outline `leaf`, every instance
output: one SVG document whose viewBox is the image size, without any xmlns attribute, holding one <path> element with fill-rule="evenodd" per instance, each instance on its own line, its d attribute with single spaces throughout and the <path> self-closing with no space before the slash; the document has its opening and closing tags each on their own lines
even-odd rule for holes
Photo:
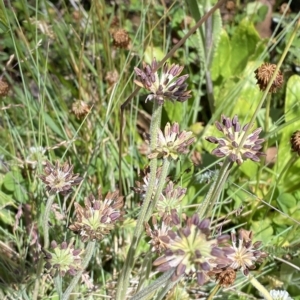
<svg viewBox="0 0 300 300">
<path fill-rule="evenodd" d="M 300 76 L 296 75 L 292 75 L 289 79 L 287 83 L 286 93 L 285 104 L 284 110 L 285 122 L 291 122 L 283 128 L 278 153 L 278 158 L 274 169 L 279 175 L 292 157 L 292 154 L 290 144 L 290 138 L 293 132 L 300 129 Z M 284 177 L 282 184 L 286 190 L 298 186 L 300 164 L 300 160 L 298 160 L 289 168 L 287 176 Z"/>
<path fill-rule="evenodd" d="M 13 192 L 20 183 L 23 182 L 23 178 L 21 174 L 21 173 L 14 171 L 16 172 L 10 172 L 6 173 L 6 174 L 3 179 L 3 182 L 2 182 L 5 189 L 11 192 Z"/>
<path fill-rule="evenodd" d="M 231 54 L 232 58 L 231 65 L 232 74 L 236 74 L 237 75 L 241 73 L 245 68 L 247 64 L 250 59 L 248 58 L 256 59 L 253 56 L 257 56 L 257 54 L 255 55 L 257 46 L 260 41 L 260 38 L 252 22 L 248 21 L 248 19 L 244 19 L 239 25 L 235 31 L 232 38 L 231 45 L 232 50 Z"/>
<path fill-rule="evenodd" d="M 230 66 L 231 58 L 231 47 L 229 39 L 227 32 L 223 29 L 220 34 L 220 40 L 216 48 L 211 67 L 211 72 L 212 80 L 216 80 L 221 76 L 225 78 L 229 78 L 232 75 Z"/>
<path fill-rule="evenodd" d="M 296 206 L 296 199 L 291 194 L 287 193 L 283 193 L 276 198 L 277 202 L 281 209 L 284 213 L 288 213 L 290 208 L 294 208 L 292 207 Z"/>
<path fill-rule="evenodd" d="M 251 230 L 256 234 L 254 235 L 255 241 L 263 241 L 264 245 L 267 245 L 268 243 L 272 238 L 273 233 L 273 229 L 271 225 L 271 220 L 268 218 L 266 218 L 260 221 L 253 222 L 251 226 Z"/>
</svg>

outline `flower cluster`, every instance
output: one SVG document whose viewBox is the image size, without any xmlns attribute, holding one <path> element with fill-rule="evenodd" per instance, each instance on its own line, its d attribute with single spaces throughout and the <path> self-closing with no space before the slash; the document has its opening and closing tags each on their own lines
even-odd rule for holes
<svg viewBox="0 0 300 300">
<path fill-rule="evenodd" d="M 293 300 L 290 296 L 288 292 L 283 290 L 271 290 L 270 292 L 270 296 L 271 296 L 273 300 Z"/>
<path fill-rule="evenodd" d="M 83 207 L 77 203 L 73 204 L 75 205 L 76 221 L 68 227 L 80 235 L 82 242 L 97 240 L 101 240 L 106 235 L 115 227 L 115 223 L 119 220 L 123 213 L 119 210 L 123 207 L 123 197 L 119 197 L 119 191 L 112 192 L 114 193 L 109 192 L 106 196 L 103 202 L 99 194 L 99 199 L 95 199 L 94 195 L 91 195 L 85 199 L 85 207 Z"/>
<path fill-rule="evenodd" d="M 261 133 L 262 129 L 258 128 L 248 135 L 242 145 L 241 143 L 248 128 L 250 124 L 246 124 L 242 128 L 239 122 L 238 117 L 235 115 L 232 120 L 222 114 L 221 119 L 221 123 L 217 121 L 214 123 L 217 129 L 225 135 L 220 138 L 214 137 L 212 136 L 206 137 L 206 140 L 219 145 L 211 152 L 218 157 L 223 157 L 228 156 L 232 162 L 237 162 L 239 165 L 243 163 L 244 160 L 249 159 L 258 163 L 260 155 L 261 156 L 265 154 L 259 151 L 263 147 L 261 145 L 264 141 L 264 139 L 259 138 L 259 134 Z"/>
<path fill-rule="evenodd" d="M 159 129 L 158 131 L 157 146 L 148 156 L 149 159 L 158 158 L 170 158 L 174 160 L 178 158 L 180 154 L 184 154 L 188 153 L 188 147 L 193 143 L 195 139 L 192 135 L 193 135 L 191 131 L 179 131 L 179 124 L 176 122 L 171 126 L 169 122 L 165 125 L 164 133 Z M 146 139 L 150 144 L 150 139 L 147 135 Z"/>
<path fill-rule="evenodd" d="M 49 270 L 51 275 L 55 276 L 57 272 L 62 276 L 63 276 L 67 273 L 74 276 L 81 267 L 81 255 L 84 251 L 81 249 L 74 249 L 73 240 L 69 244 L 66 242 L 64 242 L 59 246 L 56 241 L 52 241 L 51 244 L 52 251 L 48 251 L 43 250 L 45 255 L 46 262 L 45 267 Z"/>
<path fill-rule="evenodd" d="M 73 174 L 73 165 L 66 162 L 62 165 L 57 161 L 55 165 L 52 165 L 49 161 L 45 161 L 44 171 L 45 175 L 40 175 L 40 179 L 46 184 L 46 190 L 51 194 L 59 193 L 63 195 L 67 195 L 72 191 L 72 187 L 80 184 L 82 178 L 77 174 Z"/>
<path fill-rule="evenodd" d="M 191 91 L 187 91 L 187 85 L 185 82 L 189 75 L 183 75 L 176 79 L 181 73 L 183 69 L 183 66 L 173 64 L 169 67 L 167 63 L 164 64 L 160 78 L 157 72 L 158 64 L 155 58 L 150 65 L 143 63 L 143 68 L 141 69 L 135 67 L 135 72 L 139 80 L 135 80 L 135 83 L 139 86 L 144 88 L 150 91 L 152 93 L 147 97 L 146 101 L 155 99 L 161 106 L 167 98 L 168 100 L 183 102 L 192 96 L 190 94 Z"/>
<path fill-rule="evenodd" d="M 146 233 L 151 239 L 152 250 L 163 254 L 152 263 L 162 272 L 175 268 L 172 276 L 172 280 L 176 280 L 183 275 L 196 274 L 198 284 L 202 285 L 207 282 L 210 278 L 215 277 L 221 286 L 229 286 L 233 284 L 236 278 L 236 271 L 241 270 L 246 277 L 250 270 L 255 268 L 255 264 L 260 262 L 267 256 L 266 253 L 259 251 L 258 248 L 262 242 L 256 242 L 252 245 L 252 232 L 241 229 L 238 236 L 238 242 L 235 234 L 231 234 L 232 245 L 228 244 L 230 239 L 228 235 L 220 235 L 214 238 L 211 237 L 210 222 L 208 219 L 200 220 L 197 214 L 189 218 L 181 225 L 179 217 L 175 210 L 172 211 L 172 226 L 167 222 L 161 219 L 160 223 L 153 217 L 153 229 L 146 223 Z"/>
</svg>

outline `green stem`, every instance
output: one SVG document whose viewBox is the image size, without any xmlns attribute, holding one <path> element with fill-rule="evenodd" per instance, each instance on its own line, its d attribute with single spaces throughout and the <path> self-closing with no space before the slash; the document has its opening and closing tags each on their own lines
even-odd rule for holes
<svg viewBox="0 0 300 300">
<path fill-rule="evenodd" d="M 230 172 L 230 170 L 233 164 L 228 158 L 226 158 L 218 175 L 218 177 L 215 182 L 210 189 L 205 198 L 202 205 L 198 208 L 199 213 L 198 213 L 200 218 L 205 218 L 203 217 L 209 216 L 217 200 L 228 177 Z"/>
<path fill-rule="evenodd" d="M 166 283 L 171 277 L 174 272 L 174 269 L 172 269 L 166 272 L 157 279 L 151 284 L 147 287 L 133 296 L 131 299 L 132 300 L 140 300 L 147 299 L 147 297 L 153 293 L 156 290 Z"/>
<path fill-rule="evenodd" d="M 206 299 L 208 300 L 212 300 L 213 298 L 219 290 L 221 286 L 219 285 L 221 284 L 217 284 L 213 289 L 210 294 L 208 298 Z"/>
<path fill-rule="evenodd" d="M 175 284 L 182 279 L 182 276 L 181 276 L 175 281 L 170 281 L 170 279 L 161 291 L 160 291 L 155 299 L 156 300 L 162 300 L 167 293 L 172 289 Z"/>
<path fill-rule="evenodd" d="M 60 299 L 62 299 L 62 282 L 61 277 L 58 273 L 54 278 L 53 281 L 54 279 L 54 284 L 56 292 L 57 292 L 59 300 Z"/>
<path fill-rule="evenodd" d="M 49 245 L 49 218 L 51 210 L 52 205 L 55 197 L 56 195 L 54 194 L 49 197 L 47 201 L 44 215 L 43 220 L 43 228 L 44 240 L 44 244 L 43 248 L 46 249 L 48 249 Z"/>
<path fill-rule="evenodd" d="M 243 137 L 240 143 L 240 148 L 242 147 L 246 139 L 249 134 L 251 129 L 254 124 L 256 117 L 260 110 L 264 102 L 268 95 L 269 91 L 271 87 L 286 56 L 296 35 L 300 25 L 300 20 L 298 20 L 295 26 L 293 31 L 280 59 L 265 91 L 249 123 L 249 125 L 246 131 L 245 132 Z"/>
<path fill-rule="evenodd" d="M 153 192 L 155 188 L 156 183 L 157 163 L 157 159 L 152 159 L 150 163 L 150 178 L 147 191 L 145 197 L 145 199 L 138 218 L 133 237 L 122 271 L 119 277 L 117 288 L 116 296 L 116 300 L 121 300 L 125 299 L 127 288 L 129 284 L 130 275 L 134 264 L 134 258 L 137 246 L 142 233 L 144 229 L 144 222 L 148 220 L 146 220 L 146 215 L 151 201 L 153 197 Z M 157 148 L 157 143 L 158 131 L 160 127 L 162 110 L 162 105 L 159 105 L 156 100 L 153 103 L 153 110 L 150 128 L 150 147 L 151 151 Z"/>
<path fill-rule="evenodd" d="M 85 256 L 82 262 L 82 267 L 75 276 L 74 276 L 69 285 L 65 291 L 61 299 L 64 300 L 68 300 L 70 296 L 71 293 L 77 284 L 83 273 L 87 267 L 91 259 L 95 249 L 96 241 L 92 241 L 88 243 L 88 244 L 85 251 Z"/>
<path fill-rule="evenodd" d="M 44 244 L 43 248 L 46 249 L 49 247 L 49 219 L 51 208 L 52 205 L 56 195 L 54 194 L 55 195 L 50 195 L 48 199 L 47 200 L 45 211 L 43 217 L 43 222 L 42 222 L 44 238 Z M 42 254 L 38 262 L 37 267 L 35 283 L 32 299 L 35 300 L 38 298 L 39 294 L 40 279 L 42 272 L 44 259 Z"/>
<path fill-rule="evenodd" d="M 258 282 L 256 278 L 251 275 L 248 275 L 248 279 L 249 279 L 251 284 L 263 295 L 266 300 L 271 300 L 273 299 L 265 287 Z"/>
</svg>

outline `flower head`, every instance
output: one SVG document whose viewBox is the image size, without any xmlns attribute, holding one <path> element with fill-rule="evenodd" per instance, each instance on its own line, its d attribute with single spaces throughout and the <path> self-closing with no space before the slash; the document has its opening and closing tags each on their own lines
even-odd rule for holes
<svg viewBox="0 0 300 300">
<path fill-rule="evenodd" d="M 157 266 L 159 271 L 166 271 L 172 268 L 175 268 L 172 278 L 174 281 L 184 274 L 188 274 L 193 273 L 197 275 L 197 281 L 199 285 L 203 285 L 209 278 L 208 272 L 218 266 L 224 266 L 231 261 L 225 256 L 219 245 L 221 243 L 227 241 L 229 237 L 224 235 L 213 239 L 209 239 L 210 230 L 209 228 L 210 222 L 208 219 L 200 220 L 197 214 L 196 214 L 186 220 L 186 225 L 176 231 L 172 230 L 168 231 L 169 242 L 167 244 L 167 248 L 164 252 L 164 255 L 154 261 L 154 265 Z M 172 221 L 176 224 L 176 219 Z M 179 224 L 179 219 L 177 215 L 178 222 Z"/>
<path fill-rule="evenodd" d="M 290 296 L 288 292 L 283 290 L 271 290 L 270 292 L 270 296 L 271 296 L 273 300 L 293 300 Z"/>
<path fill-rule="evenodd" d="M 185 82 L 189 75 L 184 75 L 177 78 L 181 73 L 183 69 L 183 66 L 173 64 L 169 67 L 167 63 L 165 63 L 162 69 L 161 76 L 158 75 L 157 70 L 158 64 L 155 58 L 150 65 L 143 63 L 143 68 L 141 69 L 135 67 L 135 72 L 139 80 L 135 80 L 136 84 L 150 91 L 151 93 L 146 100 L 156 100 L 161 106 L 167 98 L 168 100 L 183 102 L 192 96 L 190 94 L 191 91 L 187 91 L 187 85 Z"/>
<path fill-rule="evenodd" d="M 120 29 L 114 30 L 112 35 L 113 39 L 113 45 L 117 48 L 119 48 L 128 49 L 130 45 L 130 41 L 131 41 L 127 31 L 121 28 Z"/>
<path fill-rule="evenodd" d="M 67 242 L 63 242 L 60 246 L 55 242 L 57 241 L 52 241 L 51 244 L 52 251 L 44 250 L 43 251 L 45 255 L 46 263 L 45 267 L 49 270 L 51 275 L 54 276 L 58 271 L 61 276 L 63 276 L 68 273 L 74 276 L 81 267 L 81 254 L 83 253 L 83 249 L 74 249 L 73 240 L 68 244 Z"/>
<path fill-rule="evenodd" d="M 46 184 L 46 189 L 50 194 L 61 193 L 62 195 L 66 195 L 72 191 L 72 186 L 79 185 L 82 179 L 78 174 L 73 174 L 73 165 L 66 162 L 62 165 L 57 161 L 55 165 L 52 165 L 49 161 L 45 161 L 44 171 L 45 175 L 40 175 L 40 179 Z"/>
<path fill-rule="evenodd" d="M 241 146 L 240 144 L 243 139 L 244 135 L 248 128 L 249 124 L 244 125 L 242 129 L 236 114 L 232 120 L 231 119 L 223 115 L 221 117 L 221 123 L 217 121 L 215 124 L 218 130 L 224 134 L 224 137 L 218 138 L 211 136 L 207 137 L 206 140 L 212 143 L 219 144 L 212 152 L 212 154 L 218 157 L 223 157 L 228 156 L 232 162 L 236 162 L 240 165 L 244 160 L 249 159 L 258 163 L 260 155 L 261 156 L 265 154 L 259 151 L 262 147 L 264 140 L 259 138 L 259 135 L 262 130 L 261 128 L 258 128 L 248 135 L 243 144 Z"/>
<path fill-rule="evenodd" d="M 46 149 L 40 146 L 36 147 L 30 147 L 29 150 L 29 154 L 26 158 L 25 160 L 26 164 L 30 166 L 32 168 L 30 169 L 35 169 L 38 162 L 41 161 L 46 161 L 46 156 L 44 155 L 46 151 Z"/>
<path fill-rule="evenodd" d="M 297 131 L 293 133 L 290 140 L 291 144 L 292 151 L 297 152 L 299 156 L 300 154 L 300 131 Z"/>
<path fill-rule="evenodd" d="M 80 235 L 83 242 L 91 240 L 101 240 L 106 235 L 115 227 L 115 223 L 119 220 L 122 214 L 120 210 L 123 205 L 123 197 L 119 197 L 119 191 L 109 192 L 105 198 L 103 202 L 99 194 L 99 199 L 95 199 L 94 195 L 91 195 L 85 199 L 85 207 L 83 207 L 77 203 L 74 204 L 75 208 L 76 217 L 76 221 L 71 224 L 69 228 Z"/>
<path fill-rule="evenodd" d="M 219 271 L 221 272 L 216 272 L 216 274 L 215 276 L 217 281 L 222 287 L 226 287 L 231 286 L 234 282 L 236 278 L 236 272 L 233 268 L 229 267 L 222 270 Z"/>
<path fill-rule="evenodd" d="M 258 249 L 262 243 L 258 241 L 252 244 L 252 240 L 253 236 L 252 232 L 241 229 L 238 235 L 238 241 L 235 233 L 231 233 L 232 247 L 224 247 L 223 249 L 225 252 L 227 257 L 233 261 L 228 266 L 235 270 L 241 270 L 246 277 L 249 273 L 249 270 L 255 269 L 255 263 L 260 262 L 266 257 L 268 257 L 266 253 L 258 250 Z"/>
<path fill-rule="evenodd" d="M 178 211 L 179 211 L 181 206 L 181 202 L 186 193 L 187 189 L 186 188 L 178 187 L 174 188 L 174 184 L 171 180 L 167 185 L 165 189 L 158 200 L 156 205 L 156 209 L 161 217 L 165 220 L 167 219 L 171 220 L 171 215 L 173 210 Z"/>
<path fill-rule="evenodd" d="M 78 119 L 85 116 L 89 113 L 90 109 L 90 108 L 87 104 L 87 103 L 81 100 L 76 100 L 72 105 L 72 111 Z"/>
<path fill-rule="evenodd" d="M 258 84 L 261 91 L 267 90 L 266 89 L 274 73 L 277 66 L 274 64 L 264 63 L 256 70 L 255 71 L 255 75 L 257 80 L 257 84 Z M 269 93 L 275 93 L 277 89 L 281 87 L 283 83 L 283 76 L 282 74 L 279 70 L 270 88 Z"/>
<path fill-rule="evenodd" d="M 148 242 L 152 245 L 151 251 L 159 253 L 163 252 L 162 251 L 167 249 L 167 246 L 170 240 L 170 238 L 168 235 L 169 230 L 171 230 L 171 228 L 168 223 L 163 220 L 159 224 L 156 218 L 153 215 L 152 219 L 153 229 L 151 229 L 150 225 L 147 223 L 145 223 L 146 234 L 151 238 L 150 242 Z"/>
<path fill-rule="evenodd" d="M 165 125 L 164 134 L 159 128 L 158 132 L 157 147 L 148 156 L 149 159 L 158 158 L 169 158 L 176 160 L 180 154 L 185 154 L 189 152 L 188 147 L 193 143 L 195 139 L 192 135 L 193 135 L 191 131 L 179 131 L 179 124 L 176 122 L 171 126 L 169 122 Z M 149 136 L 147 138 L 148 142 L 150 142 Z"/>
</svg>

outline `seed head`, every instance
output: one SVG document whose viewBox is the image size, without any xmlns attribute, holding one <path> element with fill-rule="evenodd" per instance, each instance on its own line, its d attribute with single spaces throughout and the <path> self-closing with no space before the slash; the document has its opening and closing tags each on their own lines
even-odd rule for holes
<svg viewBox="0 0 300 300">
<path fill-rule="evenodd" d="M 267 90 L 266 89 L 272 77 L 277 66 L 274 64 L 264 63 L 256 70 L 255 71 L 255 75 L 257 80 L 257 84 L 258 84 L 261 91 Z M 279 70 L 273 82 L 269 91 L 269 93 L 275 93 L 277 89 L 281 87 L 283 83 L 283 76 L 280 70 Z"/>
<path fill-rule="evenodd" d="M 59 246 L 56 241 L 52 241 L 51 244 L 52 251 L 44 250 L 43 251 L 46 257 L 45 258 L 46 261 L 45 268 L 49 270 L 51 275 L 55 276 L 57 272 L 62 276 L 63 276 L 67 273 L 71 274 L 72 276 L 76 275 L 77 271 L 81 268 L 81 255 L 84 251 L 81 249 L 74 249 L 73 240 L 68 244 L 67 242 L 63 242 Z"/>
<path fill-rule="evenodd" d="M 300 154 L 300 131 L 297 131 L 293 133 L 290 140 L 291 144 L 292 151 L 297 152 L 299 156 Z"/>
<path fill-rule="evenodd" d="M 0 77 L 0 97 L 8 96 L 7 95 L 10 89 L 10 85 L 7 82 L 7 81 Z"/>
<path fill-rule="evenodd" d="M 168 122 L 166 125 L 163 133 L 160 129 L 158 130 L 157 147 L 148 156 L 149 159 L 158 158 L 170 158 L 174 160 L 178 158 L 180 154 L 187 154 L 189 150 L 188 147 L 193 143 L 195 139 L 192 135 L 193 135 L 191 131 L 179 131 L 179 125 L 176 121 L 172 126 Z M 148 135 L 147 139 L 150 144 L 150 139 Z"/>
<path fill-rule="evenodd" d="M 228 156 L 232 162 L 236 162 L 240 165 L 244 160 L 249 159 L 255 162 L 259 162 L 259 157 L 266 154 L 259 151 L 262 147 L 264 140 L 259 138 L 259 135 L 262 130 L 261 128 L 255 129 L 252 133 L 248 135 L 244 142 L 240 148 L 240 144 L 249 125 L 249 123 L 242 127 L 241 126 L 236 115 L 234 117 L 231 121 L 227 116 L 221 115 L 221 123 L 217 122 L 215 124 L 218 130 L 224 134 L 224 137 L 218 138 L 211 136 L 207 137 L 206 140 L 212 143 L 219 144 L 217 148 L 212 151 L 212 154 L 218 157 L 223 157 Z"/>
<path fill-rule="evenodd" d="M 150 65 L 143 63 L 143 68 L 141 69 L 135 67 L 135 72 L 139 80 L 135 80 L 135 83 L 139 86 L 151 91 L 146 100 L 156 100 L 161 106 L 167 98 L 168 100 L 175 101 L 183 102 L 191 97 L 190 92 L 192 91 L 187 91 L 187 85 L 185 82 L 189 75 L 184 75 L 177 78 L 181 73 L 183 69 L 183 66 L 172 64 L 169 68 L 167 63 L 165 63 L 162 69 L 161 76 L 158 75 L 157 70 L 158 64 L 155 58 Z"/>
<path fill-rule="evenodd" d="M 114 71 L 108 71 L 106 74 L 105 79 L 109 86 L 113 86 L 119 79 L 119 74 L 117 70 L 112 70 Z"/>
<path fill-rule="evenodd" d="M 86 116 L 89 113 L 90 109 L 90 108 L 87 103 L 81 100 L 76 100 L 72 105 L 72 111 L 78 119 L 79 119 Z"/>
<path fill-rule="evenodd" d="M 121 28 L 120 29 L 114 30 L 113 35 L 113 45 L 117 48 L 129 49 L 130 43 L 130 38 L 127 31 Z"/>
<path fill-rule="evenodd" d="M 216 273 L 215 277 L 216 277 L 217 282 L 223 287 L 227 287 L 232 286 L 236 278 L 236 271 L 232 268 L 228 267 L 230 268 L 226 268 L 219 273 Z"/>
<path fill-rule="evenodd" d="M 234 232 L 231 233 L 232 247 L 224 247 L 223 249 L 225 252 L 227 257 L 232 261 L 229 266 L 230 267 L 235 270 L 241 270 L 246 277 L 249 273 L 249 270 L 255 269 L 255 263 L 261 262 L 267 255 L 266 253 L 261 251 L 257 250 L 260 246 L 262 242 L 256 242 L 252 245 L 252 240 L 253 236 L 252 232 L 241 229 L 238 235 L 238 241 Z"/>
<path fill-rule="evenodd" d="M 73 174 L 73 165 L 66 162 L 62 165 L 57 161 L 53 166 L 49 161 L 45 161 L 44 171 L 45 175 L 40 175 L 40 179 L 46 184 L 46 190 L 51 194 L 59 193 L 65 196 L 71 192 L 73 186 L 79 185 L 82 179 L 78 174 Z"/>
<path fill-rule="evenodd" d="M 99 191 L 99 199 L 95 199 L 94 195 L 91 195 L 85 199 L 85 207 L 83 207 L 77 203 L 74 204 L 75 207 L 76 221 L 72 223 L 69 227 L 69 229 L 79 234 L 81 237 L 82 242 L 98 240 L 102 240 L 104 236 L 108 234 L 115 227 L 115 223 L 119 220 L 122 214 L 120 210 L 123 206 L 123 197 L 119 197 L 119 191 L 109 192 L 103 201 Z"/>
<path fill-rule="evenodd" d="M 182 227 L 176 231 L 172 230 L 168 231 L 169 242 L 167 244 L 167 249 L 164 251 L 164 255 L 155 260 L 153 264 L 158 267 L 157 269 L 163 272 L 175 267 L 175 270 L 171 280 L 176 280 L 184 274 L 196 274 L 198 284 L 203 285 L 209 278 L 208 272 L 218 265 L 226 265 L 231 261 L 226 257 L 219 246 L 220 243 L 228 240 L 229 236 L 223 236 L 213 239 L 209 239 L 210 230 L 209 228 L 210 222 L 208 219 L 200 220 L 197 214 L 196 214 L 186 220 L 186 226 Z M 177 220 L 173 220 L 174 225 Z M 179 220 L 178 215 L 177 218 Z"/>
</svg>

